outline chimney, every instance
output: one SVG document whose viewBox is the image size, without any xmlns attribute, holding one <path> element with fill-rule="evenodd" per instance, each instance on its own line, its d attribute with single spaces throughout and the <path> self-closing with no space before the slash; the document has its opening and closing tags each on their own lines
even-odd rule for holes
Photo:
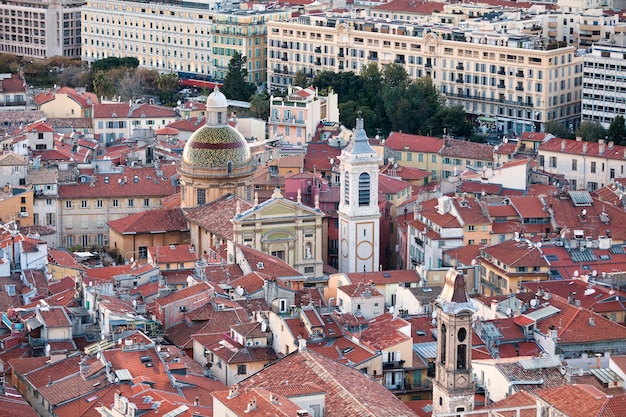
<svg viewBox="0 0 626 417">
<path fill-rule="evenodd" d="M 584 142 L 583 145 L 582 153 L 585 154 L 587 153 L 588 149 L 588 143 L 586 142 Z"/>
<path fill-rule="evenodd" d="M 614 141 L 609 141 L 608 144 L 608 149 L 611 150 L 614 148 Z"/>
<path fill-rule="evenodd" d="M 243 412 L 248 413 L 249 413 L 257 409 L 256 398 L 253 398 L 248 404 L 246 410 Z"/>
<path fill-rule="evenodd" d="M 196 397 L 194 401 L 194 406 L 199 406 L 199 397 Z"/>
<path fill-rule="evenodd" d="M 491 301 L 491 311 L 494 313 L 496 313 L 498 304 L 498 301 L 494 299 L 494 300 Z"/>
<path fill-rule="evenodd" d="M 300 353 L 303 353 L 305 350 L 306 352 L 306 339 L 302 338 L 299 338 L 298 341 L 298 349 Z"/>
<path fill-rule="evenodd" d="M 279 402 L 278 398 L 275 394 L 271 393 L 269 395 L 269 399 L 272 404 L 279 404 Z"/>
<path fill-rule="evenodd" d="M 239 395 L 238 386 L 239 385 L 233 385 L 230 389 L 228 394 L 227 399 L 231 399 L 236 397 Z"/>
<path fill-rule="evenodd" d="M 576 139 L 577 142 L 582 142 L 582 138 L 581 136 L 577 136 Z"/>
<path fill-rule="evenodd" d="M 564 151 L 566 147 L 566 143 L 567 143 L 566 139 L 562 139 L 561 142 L 561 151 Z"/>
<path fill-rule="evenodd" d="M 602 139 L 600 140 L 599 141 L 599 149 L 598 153 L 601 155 L 605 153 L 605 149 L 606 145 L 604 144 L 604 140 Z"/>
</svg>

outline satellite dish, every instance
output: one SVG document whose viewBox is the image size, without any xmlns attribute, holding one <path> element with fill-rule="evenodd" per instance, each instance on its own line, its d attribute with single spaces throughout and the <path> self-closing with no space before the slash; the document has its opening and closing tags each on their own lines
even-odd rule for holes
<svg viewBox="0 0 626 417">
<path fill-rule="evenodd" d="M 542 242 L 537 242 L 536 246 L 537 248 L 541 248 L 542 246 Z"/>
<path fill-rule="evenodd" d="M 436 317 L 436 311 L 433 311 L 431 315 L 431 318 L 435 319 Z"/>
<path fill-rule="evenodd" d="M 97 359 L 100 360 L 101 358 L 101 353 L 99 350 L 96 355 Z"/>
<path fill-rule="evenodd" d="M 437 324 L 435 319 L 433 318 L 431 322 L 432 326 L 436 326 L 436 324 Z"/>
<path fill-rule="evenodd" d="M 536 299 L 531 299 L 530 302 L 531 307 L 533 307 L 533 308 L 537 306 L 538 302 L 538 300 Z"/>
<path fill-rule="evenodd" d="M 392 306 L 389 307 L 389 312 L 390 314 L 394 314 L 394 307 Z"/>
<path fill-rule="evenodd" d="M 573 272 L 573 276 L 575 277 L 578 277 L 579 273 L 578 270 L 576 270 Z"/>
<path fill-rule="evenodd" d="M 243 296 L 244 292 L 244 290 L 241 286 L 237 286 L 235 290 L 235 293 L 239 296 Z"/>
<path fill-rule="evenodd" d="M 510 316 L 512 315 L 513 311 L 513 309 L 512 308 L 508 308 L 507 311 L 507 315 Z"/>
<path fill-rule="evenodd" d="M 261 324 L 261 328 L 262 332 L 266 332 L 267 330 L 267 324 L 264 320 Z"/>
<path fill-rule="evenodd" d="M 578 376 L 583 376 L 583 370 L 584 369 L 580 368 L 578 370 Z"/>
<path fill-rule="evenodd" d="M 162 345 L 158 345 L 156 349 L 157 349 L 157 352 L 161 352 L 162 347 L 160 346 Z"/>
<path fill-rule="evenodd" d="M 89 283 L 89 287 L 92 287 L 93 286 L 93 282 L 91 280 Z"/>
<path fill-rule="evenodd" d="M 597 276 L 598 272 L 598 271 L 594 269 L 592 272 L 592 276 L 595 277 Z"/>
<path fill-rule="evenodd" d="M 134 263 L 134 257 L 132 257 L 131 256 L 130 261 L 131 264 Z"/>
<path fill-rule="evenodd" d="M 119 346 L 120 345 L 124 342 L 123 341 L 120 337 L 117 342 Z"/>
<path fill-rule="evenodd" d="M 476 259 L 472 259 L 471 264 L 473 266 L 475 266 L 477 264 L 477 260 Z"/>
</svg>

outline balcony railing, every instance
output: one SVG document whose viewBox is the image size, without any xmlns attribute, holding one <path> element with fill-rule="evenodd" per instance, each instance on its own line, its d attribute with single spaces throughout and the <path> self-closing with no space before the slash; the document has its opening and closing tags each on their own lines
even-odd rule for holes
<svg viewBox="0 0 626 417">
<path fill-rule="evenodd" d="M 405 361 L 403 360 L 399 360 L 401 361 L 383 362 L 382 366 L 383 370 L 397 369 L 401 369 L 405 367 L 404 366 Z"/>
</svg>

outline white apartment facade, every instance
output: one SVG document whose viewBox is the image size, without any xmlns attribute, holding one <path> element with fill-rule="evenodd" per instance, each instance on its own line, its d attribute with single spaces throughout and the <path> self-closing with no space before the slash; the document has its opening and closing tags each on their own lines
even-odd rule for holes
<svg viewBox="0 0 626 417">
<path fill-rule="evenodd" d="M 85 3 L 84 0 L 46 0 L 38 2 L 26 2 L 9 0 L 0 3 L 0 53 L 12 54 L 30 58 L 46 59 L 53 56 L 80 57 L 81 53 L 81 6 Z"/>
<path fill-rule="evenodd" d="M 591 52 L 584 56 L 583 71 L 582 112 L 582 120 L 599 123 L 605 128 L 609 128 L 616 115 L 626 116 L 626 63 L 624 59 L 626 52 L 626 36 L 620 34 L 614 36 L 613 40 L 600 42 L 593 45 Z"/>
<path fill-rule="evenodd" d="M 173 72 L 187 76 L 209 76 L 222 81 L 228 69 L 228 64 L 234 52 L 238 52 L 247 58 L 248 82 L 264 83 L 266 75 L 265 64 L 266 21 L 276 18 L 286 18 L 289 12 L 270 10 L 220 10 L 215 4 L 213 8 L 192 2 L 181 5 L 127 1 L 89 0 L 83 8 L 83 45 L 82 60 L 90 64 L 102 58 L 131 56 L 138 58 L 140 66 L 156 70 L 162 73 Z"/>
<path fill-rule="evenodd" d="M 596 142 L 583 142 L 580 137 L 575 140 L 552 138 L 540 146 L 538 153 L 539 168 L 551 173 L 561 174 L 568 181 L 570 190 L 578 190 L 585 189 L 591 191 L 601 188 L 610 184 L 614 178 L 626 177 L 626 146 L 615 145 L 612 141 L 606 143 L 603 138 Z"/>
<path fill-rule="evenodd" d="M 271 138 L 282 138 L 282 142 L 300 146 L 311 141 L 316 132 L 318 125 L 322 120 L 333 123 L 339 123 L 338 95 L 331 91 L 325 96 L 320 95 L 315 87 L 311 86 L 304 89 L 289 86 L 288 90 L 289 94 L 285 97 L 270 97 L 270 115 L 268 126 Z"/>
<path fill-rule="evenodd" d="M 341 19 L 318 16 L 301 16 L 297 19 L 268 22 L 268 88 L 285 90 L 292 81 L 296 71 L 301 70 L 310 78 L 322 71 L 351 71 L 358 73 L 367 63 L 376 62 L 382 67 L 392 63 L 402 64 L 411 78 L 430 77 L 450 104 L 462 105 L 467 113 L 494 119 L 499 130 L 506 134 L 520 134 L 525 131 L 541 131 L 546 122 L 555 121 L 575 128 L 580 122 L 580 93 L 582 81 L 582 57 L 577 54 L 576 47 L 548 41 L 537 35 L 485 32 L 457 29 L 444 25 L 439 26 L 345 18 Z"/>
</svg>

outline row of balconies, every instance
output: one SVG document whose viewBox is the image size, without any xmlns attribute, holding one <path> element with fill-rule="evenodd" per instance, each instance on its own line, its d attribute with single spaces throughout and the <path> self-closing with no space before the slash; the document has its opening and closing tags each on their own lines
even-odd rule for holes
<svg viewBox="0 0 626 417">
<path fill-rule="evenodd" d="M 446 97 L 450 97 L 455 98 L 482 101 L 493 103 L 499 103 L 516 106 L 527 107 L 535 107 L 531 102 L 517 101 L 508 100 L 500 98 L 492 98 L 475 95 L 470 94 L 460 93 L 447 92 L 443 93 Z"/>
</svg>

